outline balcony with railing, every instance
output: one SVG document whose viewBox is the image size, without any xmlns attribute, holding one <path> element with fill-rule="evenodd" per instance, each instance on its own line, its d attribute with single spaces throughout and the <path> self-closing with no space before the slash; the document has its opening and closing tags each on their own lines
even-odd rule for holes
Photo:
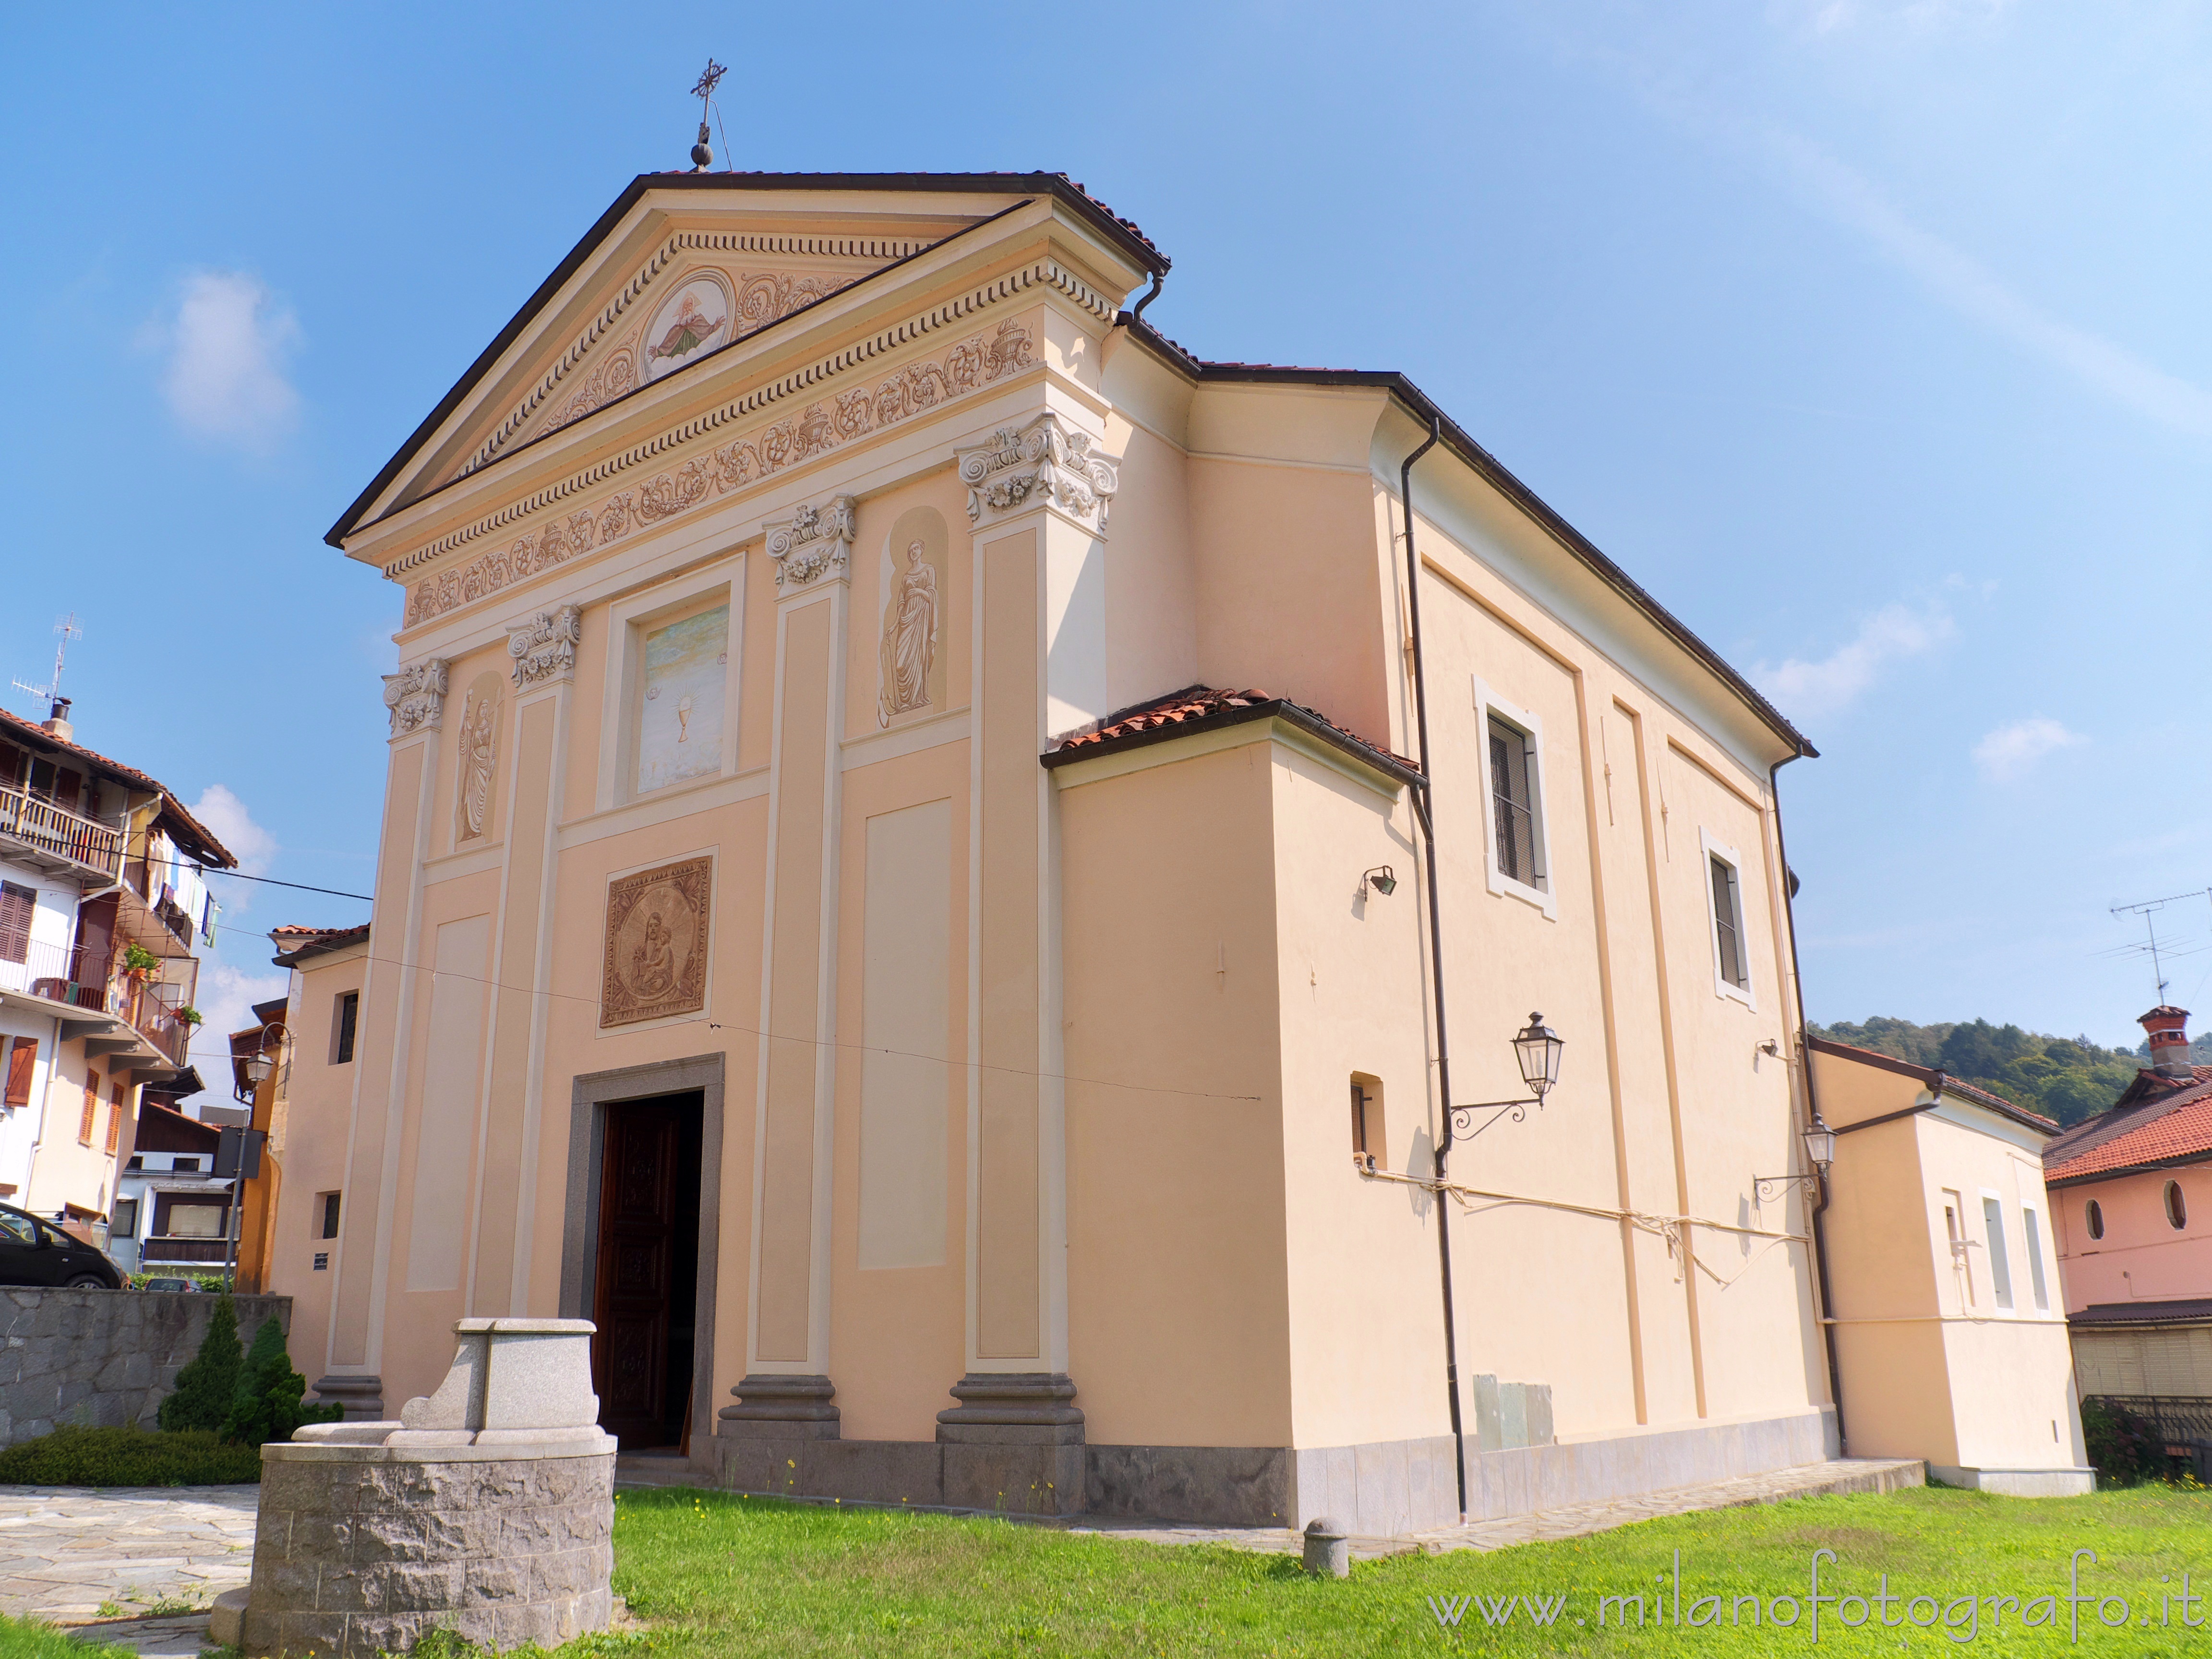
<svg viewBox="0 0 2212 1659">
<path fill-rule="evenodd" d="M 134 973 L 127 969 L 122 951 L 98 956 L 80 947 L 65 947 L 35 940 L 13 945 L 21 957 L 0 957 L 0 991 L 14 991 L 97 1016 L 118 1018 L 173 1066 L 186 1065 L 192 1026 L 179 1012 L 190 1005 L 197 978 L 198 961 L 190 957 L 161 958 L 159 969 Z M 92 1052 L 118 1052 L 136 1046 L 122 1035 L 94 1035 L 86 1037 Z"/>
<path fill-rule="evenodd" d="M 0 848 L 40 864 L 58 864 L 74 873 L 91 872 L 110 882 L 120 878 L 126 837 L 120 829 L 83 816 L 24 787 L 0 784 Z"/>
</svg>

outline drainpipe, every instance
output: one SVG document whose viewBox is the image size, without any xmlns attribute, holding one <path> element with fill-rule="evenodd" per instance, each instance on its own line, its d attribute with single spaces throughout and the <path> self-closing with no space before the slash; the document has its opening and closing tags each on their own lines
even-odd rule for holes
<svg viewBox="0 0 2212 1659">
<path fill-rule="evenodd" d="M 1158 295 L 1164 287 L 1164 272 L 1157 270 L 1152 273 L 1149 289 L 1140 299 L 1130 314 L 1131 323 L 1141 320 L 1143 312 Z"/>
<path fill-rule="evenodd" d="M 1419 567 L 1415 543 L 1410 482 L 1412 466 L 1441 440 L 1441 416 L 1431 414 L 1430 435 L 1401 465 L 1401 501 L 1406 520 L 1408 617 L 1415 693 L 1418 754 L 1423 781 L 1408 793 L 1424 838 L 1438 1090 L 1443 1109 L 1442 1130 L 1434 1155 L 1435 1177 L 1444 1180 L 1450 1127 L 1449 1060 L 1436 836 L 1433 826 L 1432 774 L 1426 714 L 1425 673 L 1419 602 Z M 1455 1322 L 1447 1194 L 1436 1194 L 1449 1427 L 1454 1439 L 1458 1510 L 1463 1520 L 1467 1512 L 1467 1488 L 1461 1394 L 1456 1364 Z"/>
<path fill-rule="evenodd" d="M 1818 1197 L 1810 1216 L 1813 1255 L 1820 1304 L 1823 1337 L 1832 1396 L 1838 1420 L 1839 1455 L 1847 1449 L 1838 1349 L 1822 1218 L 1831 1200 L 1829 1175 L 1822 1170 L 1817 1179 Z M 1809 1119 L 1819 1117 L 1811 1051 L 1807 1044 L 1802 973 L 1794 915 L 1794 895 L 1779 805 L 1778 774 L 1781 766 L 1802 757 L 1801 751 L 1784 757 L 1770 767 L 1770 799 L 1774 805 L 1778 854 L 1782 863 L 1785 915 L 1790 932 L 1790 958 L 1799 1028 L 1800 1053 Z"/>
</svg>

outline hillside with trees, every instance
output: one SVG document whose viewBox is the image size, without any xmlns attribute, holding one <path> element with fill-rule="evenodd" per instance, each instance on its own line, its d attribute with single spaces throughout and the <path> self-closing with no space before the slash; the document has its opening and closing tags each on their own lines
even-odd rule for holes
<svg viewBox="0 0 2212 1659">
<path fill-rule="evenodd" d="M 2148 1047 L 2138 1052 L 2106 1048 L 2083 1036 L 2070 1039 L 2025 1031 L 2015 1024 L 1992 1025 L 1985 1020 L 1923 1025 L 1896 1018 L 1874 1016 L 1863 1023 L 1808 1024 L 1809 1034 L 1855 1045 L 1942 1072 L 2069 1126 L 2107 1109 L 2148 1061 Z"/>
</svg>

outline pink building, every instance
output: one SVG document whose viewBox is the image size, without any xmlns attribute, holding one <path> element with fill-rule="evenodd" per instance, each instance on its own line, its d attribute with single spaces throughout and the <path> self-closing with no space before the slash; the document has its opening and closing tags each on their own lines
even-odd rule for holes
<svg viewBox="0 0 2212 1659">
<path fill-rule="evenodd" d="M 2185 1009 L 2161 1005 L 2140 1018 L 2148 1033 L 2153 1060 L 2109 1110 L 2069 1130 L 2051 1143 L 2044 1156 L 2077 1374 L 2082 1395 L 2118 1399 L 2160 1422 L 2176 1443 L 2212 1438 L 2212 1067 L 2190 1064 Z"/>
</svg>

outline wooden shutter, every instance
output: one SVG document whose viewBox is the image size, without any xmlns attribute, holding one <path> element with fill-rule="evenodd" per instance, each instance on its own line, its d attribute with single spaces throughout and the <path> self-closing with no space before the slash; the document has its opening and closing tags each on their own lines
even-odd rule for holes
<svg viewBox="0 0 2212 1659">
<path fill-rule="evenodd" d="M 31 1102 L 33 1074 L 39 1047 L 38 1039 L 19 1036 L 13 1039 L 7 1058 L 4 1103 L 10 1107 L 28 1105 Z"/>
<path fill-rule="evenodd" d="M 88 1146 L 92 1143 L 100 1091 L 100 1078 L 97 1073 L 88 1073 L 84 1085 L 82 1107 L 78 1137 L 81 1143 Z"/>
<path fill-rule="evenodd" d="M 11 883 L 0 883 L 0 960 L 20 963 L 27 961 L 36 898 L 36 890 Z"/>
<path fill-rule="evenodd" d="M 120 1127 L 125 1111 L 127 1091 L 126 1086 L 120 1083 L 112 1083 L 110 1092 L 111 1105 L 105 1151 L 112 1156 L 118 1151 Z"/>
</svg>

